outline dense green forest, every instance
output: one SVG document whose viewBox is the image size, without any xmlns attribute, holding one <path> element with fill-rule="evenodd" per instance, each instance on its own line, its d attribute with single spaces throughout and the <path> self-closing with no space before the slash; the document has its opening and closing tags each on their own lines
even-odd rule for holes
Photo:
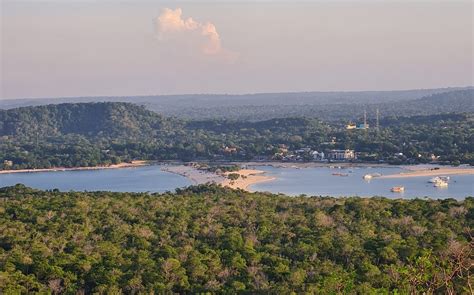
<svg viewBox="0 0 474 295">
<path fill-rule="evenodd" d="M 474 115 L 470 113 L 404 117 L 388 116 L 381 119 L 379 129 L 374 128 L 375 122 L 374 117 L 369 120 L 370 130 L 345 130 L 346 121 L 328 122 L 313 118 L 284 118 L 253 122 L 249 121 L 216 120 L 192 121 L 162 116 L 139 106 L 127 103 L 79 103 L 39 106 L 5 110 L 0 110 L 0 158 L 5 169 L 68 167 L 105 165 L 138 159 L 143 160 L 230 160 L 237 161 L 263 158 L 270 161 L 283 145 L 291 151 L 307 147 L 319 151 L 334 149 L 355 149 L 361 161 L 382 161 L 395 164 L 408 163 L 428 163 L 435 155 L 440 163 L 453 164 L 467 163 L 474 164 Z"/>
<path fill-rule="evenodd" d="M 19 185 L 0 189 L 0 291 L 4 294 L 58 293 L 75 294 L 163 293 L 167 292 L 186 293 L 194 292 L 235 293 L 241 291 L 278 294 L 300 293 L 331 294 L 472 294 L 474 199 L 470 196 L 463 201 L 447 200 L 394 200 L 376 197 L 370 198 L 291 197 L 264 193 L 251 193 L 214 186 L 196 186 L 161 194 L 133 193 L 40 191 Z"/>
</svg>

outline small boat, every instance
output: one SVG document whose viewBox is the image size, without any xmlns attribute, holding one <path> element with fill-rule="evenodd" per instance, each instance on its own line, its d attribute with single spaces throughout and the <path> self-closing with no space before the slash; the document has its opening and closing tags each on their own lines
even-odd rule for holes
<svg viewBox="0 0 474 295">
<path fill-rule="evenodd" d="M 449 182 L 450 178 L 449 176 L 439 176 L 440 179 L 445 182 Z"/>
<path fill-rule="evenodd" d="M 402 186 L 394 186 L 396 187 L 392 187 L 390 191 L 393 192 L 399 193 L 404 192 L 404 187 Z"/>
<path fill-rule="evenodd" d="M 363 177 L 363 179 L 368 180 L 372 179 L 374 177 L 370 174 L 365 174 Z"/>
<path fill-rule="evenodd" d="M 432 183 L 436 183 L 441 181 L 442 182 L 449 182 L 450 178 L 449 176 L 438 176 L 431 178 L 428 182 Z"/>
<path fill-rule="evenodd" d="M 428 180 L 429 183 L 435 183 L 440 181 L 441 180 L 440 177 L 436 176 L 437 177 L 434 177 Z"/>
<path fill-rule="evenodd" d="M 378 177 L 383 176 L 379 173 L 373 173 L 369 174 L 365 174 L 363 177 L 363 179 L 368 180 L 369 180 L 375 177 Z"/>
<path fill-rule="evenodd" d="M 448 182 L 440 180 L 440 181 L 434 183 L 434 186 L 437 187 L 448 187 Z"/>
<path fill-rule="evenodd" d="M 346 173 L 332 173 L 333 176 L 348 176 L 348 174 Z"/>
</svg>

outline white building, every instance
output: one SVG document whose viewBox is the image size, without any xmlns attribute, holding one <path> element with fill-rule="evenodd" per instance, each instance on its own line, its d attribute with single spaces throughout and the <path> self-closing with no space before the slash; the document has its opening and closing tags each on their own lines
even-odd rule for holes
<svg viewBox="0 0 474 295">
<path fill-rule="evenodd" d="M 328 154 L 328 159 L 333 160 L 340 161 L 351 160 L 356 158 L 354 150 L 351 150 L 348 149 L 344 150 L 331 150 Z"/>
<path fill-rule="evenodd" d="M 313 151 L 311 154 L 312 154 L 313 160 L 320 161 L 325 159 L 325 155 L 324 152 Z"/>
</svg>

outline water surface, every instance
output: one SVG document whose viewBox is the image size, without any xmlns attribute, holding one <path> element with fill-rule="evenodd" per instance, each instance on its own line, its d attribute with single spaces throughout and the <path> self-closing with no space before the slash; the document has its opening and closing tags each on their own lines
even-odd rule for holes
<svg viewBox="0 0 474 295">
<path fill-rule="evenodd" d="M 306 194 L 310 195 L 337 196 L 383 196 L 391 198 L 402 198 L 427 197 L 436 199 L 449 197 L 459 199 L 474 195 L 474 175 L 451 175 L 451 180 L 448 188 L 436 188 L 428 181 L 430 177 L 420 177 L 389 179 L 374 178 L 369 182 L 362 179 L 363 175 L 370 173 L 380 173 L 384 175 L 398 173 L 403 170 L 398 167 L 359 167 L 347 169 L 341 169 L 325 167 L 303 168 L 277 168 L 270 166 L 257 166 L 256 169 L 263 170 L 270 176 L 277 177 L 272 181 L 259 183 L 249 186 L 251 190 L 294 195 Z M 160 165 L 116 169 L 88 170 L 0 174 L 0 187 L 13 185 L 19 183 L 38 189 L 58 189 L 62 191 L 95 191 L 99 190 L 121 192 L 161 192 L 170 191 L 193 184 L 188 179 L 182 176 L 161 170 Z M 394 186 L 405 186 L 405 193 L 391 193 L 390 188 Z M 335 176 L 331 173 L 347 173 L 348 177 Z"/>
<path fill-rule="evenodd" d="M 474 196 L 474 175 L 450 175 L 451 180 L 448 188 L 437 188 L 427 181 L 432 177 L 415 177 L 407 178 L 387 179 L 373 178 L 370 182 L 363 179 L 364 174 L 378 173 L 385 175 L 399 173 L 404 170 L 398 167 L 362 167 L 343 169 L 325 167 L 305 168 L 277 168 L 270 166 L 260 166 L 256 169 L 265 170 L 269 175 L 277 178 L 273 181 L 260 183 L 250 186 L 250 190 L 261 191 L 268 191 L 274 193 L 282 193 L 290 195 L 298 195 L 303 194 L 312 195 L 335 196 L 382 196 L 392 198 L 403 198 L 426 197 L 437 199 L 440 198 L 448 198 L 463 199 L 468 196 Z M 395 186 L 405 186 L 405 193 L 394 193 L 389 190 Z M 347 173 L 349 176 L 335 176 L 331 173 Z"/>
<path fill-rule="evenodd" d="M 184 187 L 192 184 L 186 177 L 167 172 L 161 170 L 160 166 L 156 165 L 154 166 L 146 166 L 115 169 L 85 170 L 20 173 L 4 174 L 0 175 L 0 187 L 13 185 L 20 183 L 30 187 L 41 189 L 58 189 L 62 191 L 97 191 L 134 192 L 158 192 L 173 191 L 177 188 Z"/>
</svg>

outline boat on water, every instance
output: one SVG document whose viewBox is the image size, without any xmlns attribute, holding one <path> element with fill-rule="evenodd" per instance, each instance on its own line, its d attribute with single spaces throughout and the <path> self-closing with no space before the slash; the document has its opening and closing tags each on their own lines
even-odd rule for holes
<svg viewBox="0 0 474 295">
<path fill-rule="evenodd" d="M 428 182 L 432 183 L 436 183 L 441 181 L 444 182 L 449 182 L 450 178 L 449 176 L 438 176 L 431 178 Z"/>
<path fill-rule="evenodd" d="M 441 180 L 438 176 L 431 178 L 427 181 L 430 183 L 435 183 Z"/>
<path fill-rule="evenodd" d="M 346 173 L 332 173 L 333 176 L 348 176 L 348 174 Z"/>
<path fill-rule="evenodd" d="M 450 178 L 449 176 L 440 176 L 439 178 L 444 181 L 447 182 L 449 182 Z"/>
<path fill-rule="evenodd" d="M 401 193 L 399 192 L 404 192 L 405 188 L 402 186 L 394 186 L 396 187 L 392 187 L 390 191 L 392 192 Z"/>
<path fill-rule="evenodd" d="M 379 173 L 373 173 L 369 174 L 365 174 L 363 177 L 363 179 L 368 180 L 369 180 L 375 177 L 378 177 L 383 176 Z"/>
<path fill-rule="evenodd" d="M 448 187 L 448 182 L 441 180 L 440 180 L 434 183 L 435 188 L 436 187 Z"/>
</svg>

